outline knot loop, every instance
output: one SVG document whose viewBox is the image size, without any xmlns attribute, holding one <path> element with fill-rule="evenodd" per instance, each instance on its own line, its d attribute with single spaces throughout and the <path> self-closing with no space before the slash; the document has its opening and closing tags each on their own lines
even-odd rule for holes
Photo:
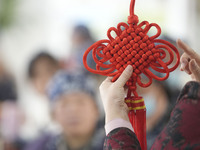
<svg viewBox="0 0 200 150">
<path fill-rule="evenodd" d="M 128 24 L 136 24 L 140 21 L 139 20 L 137 15 L 130 15 L 132 16 L 128 16 Z"/>
<path fill-rule="evenodd" d="M 108 40 L 101 40 L 95 43 L 90 47 L 88 49 L 84 55 L 83 63 L 88 70 L 95 73 L 107 76 L 113 76 L 113 82 L 117 79 L 128 65 L 132 65 L 133 69 L 133 74 L 131 78 L 130 83 L 127 85 L 130 91 L 128 96 L 131 96 L 131 93 L 137 96 L 136 88 L 136 84 L 142 87 L 147 87 L 151 85 L 153 79 L 161 81 L 167 79 L 169 72 L 171 72 L 177 68 L 180 60 L 180 57 L 177 49 L 173 45 L 166 41 L 159 39 L 155 39 L 160 35 L 161 31 L 160 27 L 154 23 L 149 24 L 147 21 L 144 21 L 139 24 L 137 23 L 139 22 L 138 18 L 134 13 L 133 7 L 135 2 L 134 0 L 131 0 L 132 4 L 131 5 L 130 15 L 128 18 L 128 24 L 122 22 L 118 24 L 117 28 L 112 27 L 107 31 Z M 96 69 L 94 69 L 89 67 L 87 63 L 87 56 L 91 51 L 93 59 L 96 64 Z M 156 75 L 148 69 L 150 67 L 157 72 L 165 73 L 167 75 L 162 78 Z M 157 33 L 151 37 L 147 34 L 152 27 L 154 27 L 157 29 Z M 142 75 L 146 76 L 150 81 L 147 83 L 142 83 Z M 175 57 L 174 54 L 176 54 L 177 58 L 175 65 L 171 65 Z M 112 36 L 111 32 L 115 33 L 116 37 Z M 162 61 L 168 59 L 168 61 Z M 169 68 L 170 65 L 173 66 Z M 165 56 L 169 56 L 168 58 Z"/>
</svg>

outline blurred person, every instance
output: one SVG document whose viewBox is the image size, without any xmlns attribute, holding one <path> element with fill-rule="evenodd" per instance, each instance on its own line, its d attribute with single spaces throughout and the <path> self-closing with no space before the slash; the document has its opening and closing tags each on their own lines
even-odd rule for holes
<svg viewBox="0 0 200 150">
<path fill-rule="evenodd" d="M 199 55 L 187 45 L 180 40 L 178 40 L 177 43 L 180 48 L 185 52 L 181 57 L 181 71 L 185 71 L 187 74 L 191 75 L 193 81 L 187 83 L 181 92 L 175 106 L 172 111 L 170 119 L 168 123 L 156 139 L 151 149 L 171 149 L 169 150 L 178 149 L 200 149 L 200 136 L 200 127 L 199 129 L 200 121 L 199 117 L 200 109 L 200 97 L 199 93 L 200 87 L 200 55 Z M 108 78 L 104 81 L 100 87 L 100 91 L 105 111 L 106 117 L 106 125 L 105 127 L 107 136 L 105 140 L 104 147 L 105 150 L 110 149 L 141 149 L 137 138 L 132 127 L 128 117 L 128 108 L 124 101 L 125 91 L 125 85 L 131 76 L 133 71 L 133 67 L 129 65 L 124 71 L 118 79 L 113 83 L 111 82 L 112 78 Z M 112 108 L 109 108 L 110 104 L 112 104 Z M 117 126 L 114 124 L 118 124 Z"/>
<path fill-rule="evenodd" d="M 180 85 L 183 83 L 180 83 L 182 79 L 180 76 L 181 72 L 177 68 L 176 70 L 172 72 L 168 79 L 162 82 L 154 81 L 150 87 L 144 88 L 138 87 L 138 92 L 144 99 L 147 112 L 147 141 L 147 149 L 150 149 L 156 138 L 160 133 L 164 127 L 167 123 L 170 117 L 170 113 L 175 103 L 179 93 L 180 93 Z M 162 39 L 168 41 L 174 45 L 176 44 L 176 41 L 171 38 L 172 37 L 167 36 L 163 36 Z M 178 50 L 181 55 L 182 51 L 177 47 Z M 175 61 L 171 64 L 175 65 Z M 154 71 L 159 76 L 161 75 Z M 169 55 L 166 56 L 169 57 Z"/>
<path fill-rule="evenodd" d="M 24 115 L 22 109 L 18 106 L 17 101 L 17 92 L 14 78 L 12 76 L 7 70 L 2 62 L 0 62 L 0 144 L 0 149 L 3 150 L 21 150 L 25 144 L 25 140 L 20 136 L 20 132 L 22 125 L 24 121 Z"/>
<path fill-rule="evenodd" d="M 178 98 L 178 94 L 181 92 L 175 87 L 170 87 L 172 86 L 168 84 L 167 81 L 162 82 L 154 81 L 151 86 L 146 88 L 138 87 L 138 93 L 144 98 L 146 109 L 146 122 L 147 130 L 146 128 L 147 134 L 147 149 L 150 149 L 156 138 L 160 133 L 169 120 L 170 117 L 170 113 L 172 109 L 173 108 L 177 98 Z"/>
<path fill-rule="evenodd" d="M 2 147 L 4 148 L 1 150 L 22 150 L 26 143 L 27 142 L 26 139 L 22 138 L 20 133 L 22 126 L 24 122 L 24 114 L 22 110 L 16 103 L 14 100 L 5 100 L 1 106 L 1 113 L 0 118 L 1 116 L 0 123 L 0 132 L 3 144 Z"/>
<path fill-rule="evenodd" d="M 159 134 L 167 123 L 169 119 L 171 107 L 168 94 L 166 85 L 161 83 L 161 82 L 154 81 L 151 86 L 146 88 L 138 87 L 138 94 L 142 96 L 144 98 L 146 109 L 146 123 L 147 129 L 146 127 L 147 135 L 147 149 L 150 149 L 155 139 Z"/>
<path fill-rule="evenodd" d="M 105 135 L 99 115 L 99 113 L 95 91 L 96 87 L 95 80 L 90 77 L 80 73 L 71 73 L 64 71 L 59 71 L 53 78 L 50 82 L 48 89 L 48 94 L 50 101 L 52 117 L 60 126 L 62 130 L 60 134 L 56 135 L 48 134 L 48 133 L 28 146 L 25 150 L 103 150 L 103 143 Z"/>
<path fill-rule="evenodd" d="M 88 27 L 84 25 L 78 25 L 74 27 L 71 39 L 72 44 L 71 48 L 71 52 L 70 55 L 67 60 L 64 60 L 63 65 L 64 63 L 64 68 L 66 68 L 68 70 L 80 70 L 85 71 L 85 69 L 83 65 L 83 60 L 82 62 L 83 55 L 86 49 L 88 49 L 95 41 L 91 34 L 91 33 Z M 88 64 L 93 68 L 96 66 L 94 61 L 93 60 L 91 52 L 88 56 Z"/>
<path fill-rule="evenodd" d="M 27 89 L 23 96 L 24 101 L 21 101 L 21 105 L 26 107 L 24 107 L 24 109 L 26 113 L 26 121 L 23 130 L 23 136 L 29 141 L 27 142 L 31 142 L 47 132 L 53 132 L 51 133 L 57 132 L 57 127 L 53 121 L 52 122 L 51 117 L 49 114 L 50 109 L 49 108 L 49 102 L 48 100 L 46 88 L 48 83 L 52 78 L 56 72 L 60 69 L 60 66 L 58 61 L 54 56 L 42 49 L 42 50 L 33 56 L 29 63 L 27 67 L 27 75 L 29 80 Z"/>
<path fill-rule="evenodd" d="M 150 87 L 144 88 L 138 87 L 138 91 L 139 95 L 140 95 L 144 98 L 145 104 L 147 111 L 146 115 L 147 117 L 147 132 L 149 132 L 153 130 L 153 129 L 156 125 L 161 119 L 165 114 L 167 111 L 169 103 L 167 94 L 165 89 L 163 85 L 160 83 L 156 81 L 154 81 Z"/>
<path fill-rule="evenodd" d="M 46 52 L 41 52 L 34 56 L 30 62 L 29 66 L 28 67 L 28 75 L 33 84 L 35 88 L 40 94 L 45 95 L 46 93 L 46 88 L 47 84 L 52 77 L 60 67 L 59 68 L 59 64 L 58 60 L 48 53 Z"/>
</svg>

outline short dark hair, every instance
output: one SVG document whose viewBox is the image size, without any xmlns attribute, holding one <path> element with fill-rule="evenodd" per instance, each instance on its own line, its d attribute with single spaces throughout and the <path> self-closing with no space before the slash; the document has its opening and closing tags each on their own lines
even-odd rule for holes
<svg viewBox="0 0 200 150">
<path fill-rule="evenodd" d="M 7 101 L 7 100 L 12 101 L 16 101 L 17 99 L 17 94 L 16 87 L 15 83 L 14 78 L 13 78 L 10 76 L 4 76 L 6 77 L 1 77 L 0 80 L 0 102 Z"/>
<path fill-rule="evenodd" d="M 88 39 L 92 39 L 92 37 L 90 31 L 88 27 L 84 25 L 78 25 L 74 27 L 74 34 L 78 34 L 83 38 Z"/>
<path fill-rule="evenodd" d="M 46 52 L 41 52 L 39 53 L 35 56 L 33 58 L 30 62 L 28 68 L 28 77 L 30 78 L 34 78 L 35 76 L 35 66 L 37 62 L 44 59 L 49 61 L 52 65 L 58 66 L 58 60 L 48 53 Z"/>
</svg>

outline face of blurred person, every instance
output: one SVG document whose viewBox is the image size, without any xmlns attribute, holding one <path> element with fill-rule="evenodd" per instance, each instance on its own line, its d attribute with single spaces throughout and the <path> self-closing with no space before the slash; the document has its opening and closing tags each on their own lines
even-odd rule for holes
<svg viewBox="0 0 200 150">
<path fill-rule="evenodd" d="M 42 94 L 45 94 L 46 90 L 46 88 L 47 84 L 52 77 L 55 73 L 57 70 L 58 69 L 56 65 L 51 63 L 48 59 L 42 59 L 38 60 L 35 64 L 35 65 L 33 69 L 34 75 L 32 79 L 34 85 L 37 91 Z"/>
<path fill-rule="evenodd" d="M 76 26 L 74 29 L 72 36 L 72 42 L 74 46 L 76 45 L 80 46 L 81 45 L 85 42 L 92 39 L 92 37 L 91 37 L 89 29 L 85 26 L 83 25 L 78 25 L 80 26 Z"/>
<path fill-rule="evenodd" d="M 66 95 L 62 95 L 57 101 L 55 105 L 55 109 L 54 113 L 56 121 L 60 124 L 63 129 L 64 133 L 67 138 L 70 137 L 84 137 L 91 136 L 92 134 L 95 129 L 97 121 L 99 116 L 96 104 L 95 103 L 93 98 L 89 95 L 85 93 L 77 92 L 75 93 L 68 94 Z"/>
</svg>

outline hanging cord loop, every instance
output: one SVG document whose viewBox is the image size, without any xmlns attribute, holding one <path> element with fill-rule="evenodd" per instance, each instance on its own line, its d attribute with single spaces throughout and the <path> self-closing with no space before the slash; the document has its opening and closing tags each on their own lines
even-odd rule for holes
<svg viewBox="0 0 200 150">
<path fill-rule="evenodd" d="M 137 24 L 139 21 L 138 16 L 134 14 L 135 0 L 131 0 L 130 9 L 130 16 L 128 16 L 128 24 Z"/>
</svg>

